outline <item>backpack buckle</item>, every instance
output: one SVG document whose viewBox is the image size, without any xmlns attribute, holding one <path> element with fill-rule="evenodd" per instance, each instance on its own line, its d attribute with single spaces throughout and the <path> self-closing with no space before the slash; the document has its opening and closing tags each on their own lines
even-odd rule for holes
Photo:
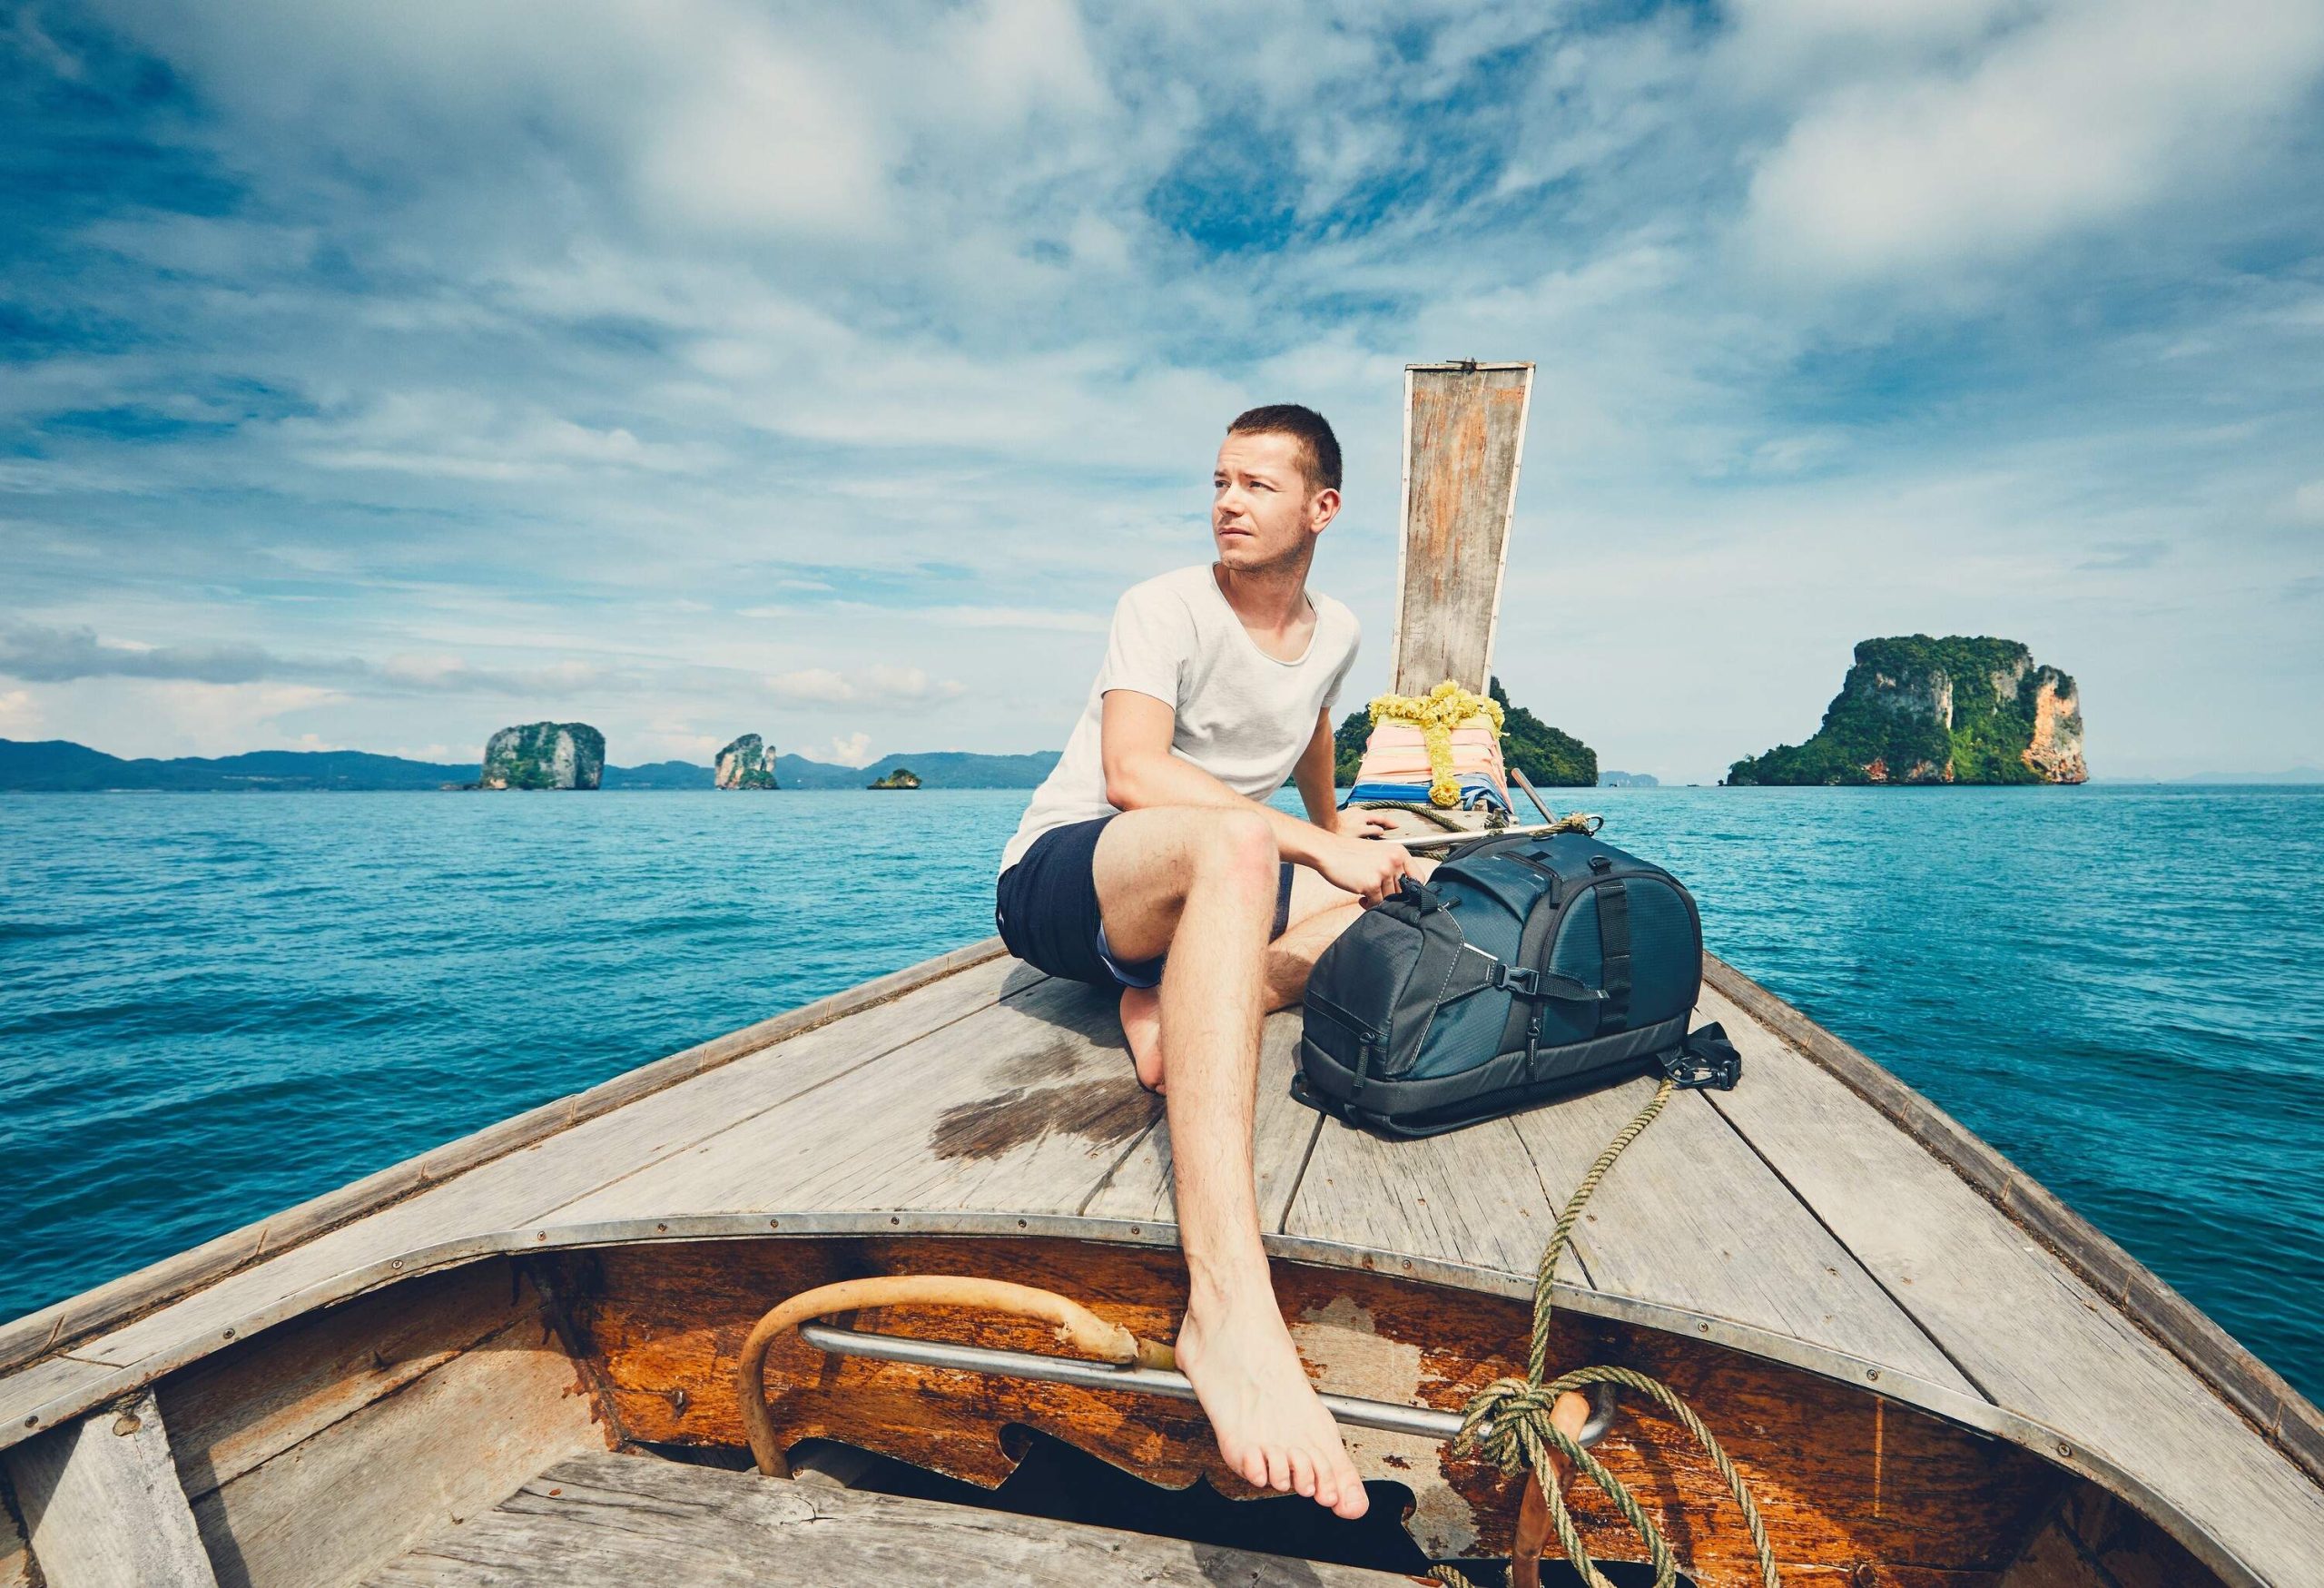
<svg viewBox="0 0 2324 1588">
<path fill-rule="evenodd" d="M 1491 985 L 1497 990 L 1506 990 L 1521 998 L 1538 998 L 1541 991 L 1539 972 L 1532 967 L 1511 965 L 1496 960 Z"/>
<path fill-rule="evenodd" d="M 1718 1023 L 1713 1023 L 1690 1033 L 1680 1046 L 1659 1056 L 1664 1074 L 1680 1090 L 1734 1090 L 1739 1081 L 1742 1067 L 1741 1056 Z"/>
</svg>

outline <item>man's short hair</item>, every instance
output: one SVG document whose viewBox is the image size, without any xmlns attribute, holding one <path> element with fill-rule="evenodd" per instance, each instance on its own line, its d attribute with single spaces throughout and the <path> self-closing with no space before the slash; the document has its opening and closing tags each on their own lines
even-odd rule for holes
<svg viewBox="0 0 2324 1588">
<path fill-rule="evenodd" d="M 1325 488 L 1339 490 L 1342 481 L 1342 454 L 1335 435 L 1327 421 L 1316 411 L 1298 404 L 1273 404 L 1252 409 L 1237 416 L 1227 427 L 1228 435 L 1273 433 L 1289 436 L 1300 444 L 1300 466 L 1311 496 Z"/>
</svg>

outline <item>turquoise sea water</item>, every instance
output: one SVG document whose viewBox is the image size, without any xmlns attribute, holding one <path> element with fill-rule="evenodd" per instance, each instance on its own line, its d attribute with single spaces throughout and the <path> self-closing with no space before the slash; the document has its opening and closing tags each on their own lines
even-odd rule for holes
<svg viewBox="0 0 2324 1588">
<path fill-rule="evenodd" d="M 464 796 L 459 794 L 0 795 L 0 1188 L 8 1213 L 0 1317 L 16 1316 L 635 1064 L 990 933 L 990 868 L 1026 800 L 1022 792 Z M 1560 790 L 1610 818 L 1607 837 L 1670 867 L 1698 892 L 1711 947 L 1899 1073 L 2110 1233 L 2315 1398 L 2324 1379 L 2324 789 L 2096 787 L 2076 790 Z"/>
</svg>

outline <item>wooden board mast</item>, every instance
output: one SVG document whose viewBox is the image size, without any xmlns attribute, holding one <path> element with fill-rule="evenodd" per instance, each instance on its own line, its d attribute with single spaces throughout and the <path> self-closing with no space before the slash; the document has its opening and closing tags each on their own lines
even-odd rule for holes
<svg viewBox="0 0 2324 1588">
<path fill-rule="evenodd" d="M 1406 366 L 1404 464 L 1392 687 L 1398 694 L 1418 694 L 1449 678 L 1481 693 L 1486 689 L 1534 370 L 1532 363 L 1462 361 Z"/>
</svg>

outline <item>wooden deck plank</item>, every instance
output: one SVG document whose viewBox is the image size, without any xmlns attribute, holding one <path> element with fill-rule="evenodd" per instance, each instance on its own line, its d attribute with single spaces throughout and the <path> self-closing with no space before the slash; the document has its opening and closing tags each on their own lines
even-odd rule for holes
<svg viewBox="0 0 2324 1588">
<path fill-rule="evenodd" d="M 111 1369 L 103 1365 L 58 1356 L 0 1376 L 0 1425 L 22 1435 L 69 1420 L 75 1413 L 51 1415 L 46 1409 L 109 1375 Z"/>
<path fill-rule="evenodd" d="M 1834 1349 L 1967 1395 L 1976 1390 L 1698 1092 L 1680 1092 L 1631 1147 L 1597 1189 L 1574 1236 L 1593 1288 L 1752 1326 Z M 1568 1196 L 1598 1156 L 1651 1096 L 1657 1082 L 1642 1078 L 1512 1117 L 1542 1182 L 1555 1195 Z"/>
<path fill-rule="evenodd" d="M 1279 1229 L 1323 1117 L 1294 1100 L 1287 1091 L 1303 1029 L 1299 1014 L 1288 1011 L 1271 1015 L 1263 1029 L 1254 1119 L 1254 1159 L 1257 1202 L 1263 1229 Z M 1174 1170 L 1167 1119 L 1142 1138 L 1081 1210 L 1086 1216 L 1175 1226 Z"/>
<path fill-rule="evenodd" d="M 1281 1228 L 1284 1234 L 1531 1276 L 1555 1221 L 1555 1213 L 1512 1123 L 1505 1117 L 1443 1136 L 1393 1143 L 1332 1119 L 1324 1121 Z M 1577 1286 L 1589 1283 L 1583 1267 L 1570 1249 L 1560 1261 L 1559 1278 Z"/>
<path fill-rule="evenodd" d="M 629 1588 L 633 1583 L 683 1582 L 696 1588 L 752 1588 L 769 1583 L 1008 1583 L 1037 1588 L 1081 1588 L 1092 1583 L 1137 1583 L 1161 1588 L 1217 1588 L 1225 1584 L 1366 1588 L 1410 1583 L 1401 1575 L 1239 1551 L 1042 1518 L 696 1467 L 645 1456 L 605 1455 L 566 1460 L 527 1483 L 499 1507 L 438 1534 L 369 1579 L 375 1588 Z"/>
<path fill-rule="evenodd" d="M 881 1060 L 556 1210 L 565 1222 L 768 1210 L 981 1209 L 1072 1215 L 1161 1111 L 1161 1101 L 1137 1087 L 1112 999 L 1075 982 L 1048 981 L 886 1054 Z"/>
<path fill-rule="evenodd" d="M 364 1297 L 339 1309 L 294 1320 L 278 1332 L 232 1346 L 163 1380 L 160 1390 L 181 1484 L 189 1497 L 201 1498 L 527 1319 L 537 1318 L 547 1298 L 532 1280 L 505 1258 L 423 1277 L 384 1295 Z"/>
<path fill-rule="evenodd" d="M 194 1502 L 193 1512 L 222 1588 L 302 1588 L 350 1582 L 392 1560 L 448 1521 L 477 1514 L 554 1460 L 606 1447 L 606 1435 L 575 1363 L 539 1319 L 525 1319 Z"/>
<path fill-rule="evenodd" d="M 237 1274 L 141 1320 L 85 1343 L 74 1355 L 126 1366 L 197 1336 L 212 1334 L 327 1278 L 418 1248 L 469 1235 L 525 1227 L 558 1205 L 824 1084 L 910 1040 L 994 1003 L 1014 963 L 1001 959 L 986 962 L 847 1018 L 812 1030 L 521 1149 Z M 12 1378 L 0 1384 L 14 1397 Z"/>
<path fill-rule="evenodd" d="M 0 1588 L 43 1588 L 34 1577 L 29 1546 L 15 1515 L 13 1498 L 0 1494 Z"/>
<path fill-rule="evenodd" d="M 102 1409 L 71 1426 L 58 1428 L 8 1452 L 5 1463 L 23 1509 L 31 1548 L 48 1588 L 217 1588 L 217 1582 L 175 1473 L 168 1435 L 156 1400 L 149 1392 L 116 1409 Z"/>
<path fill-rule="evenodd" d="M 1708 987 L 1701 1013 L 1724 1023 L 1744 1055 L 1747 1083 L 1714 1103 L 1988 1397 L 2056 1433 L 2061 1451 L 2093 1454 L 2131 1474 L 2239 1553 L 2258 1578 L 2281 1588 L 2324 1584 L 2324 1495 L 2184 1366 L 2136 1327 L 1959 1178 L 1840 1082 Z"/>
</svg>

